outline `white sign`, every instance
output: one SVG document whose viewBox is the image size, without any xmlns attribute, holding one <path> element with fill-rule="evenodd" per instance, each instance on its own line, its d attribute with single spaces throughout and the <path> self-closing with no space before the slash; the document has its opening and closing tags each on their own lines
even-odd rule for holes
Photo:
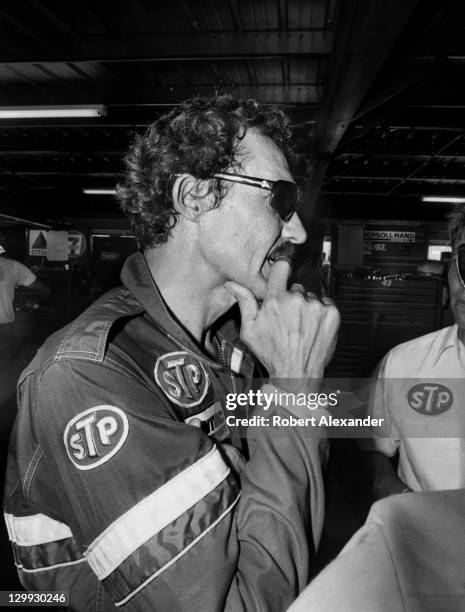
<svg viewBox="0 0 465 612">
<path fill-rule="evenodd" d="M 29 254 L 36 256 L 47 256 L 47 236 L 48 232 L 41 230 L 35 230 L 31 229 L 29 232 Z"/>
<path fill-rule="evenodd" d="M 365 231 L 365 239 L 372 241 L 383 242 L 407 242 L 411 243 L 415 242 L 416 233 L 407 231 L 377 230 L 373 231 Z"/>
<path fill-rule="evenodd" d="M 67 261 L 69 257 L 68 232 L 66 231 L 49 231 L 47 238 L 47 259 L 50 261 Z"/>
<path fill-rule="evenodd" d="M 79 257 L 85 252 L 86 248 L 86 242 L 85 238 L 83 234 L 76 230 L 70 230 L 67 237 L 68 243 L 68 251 L 69 259 L 73 259 Z"/>
</svg>

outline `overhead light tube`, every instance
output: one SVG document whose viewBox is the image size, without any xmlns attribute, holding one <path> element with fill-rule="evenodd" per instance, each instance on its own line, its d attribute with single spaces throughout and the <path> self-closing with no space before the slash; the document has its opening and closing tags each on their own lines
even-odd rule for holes
<svg viewBox="0 0 465 612">
<path fill-rule="evenodd" d="M 84 194 L 89 195 L 115 195 L 116 193 L 116 189 L 111 189 L 87 188 L 83 188 L 82 190 Z"/>
<path fill-rule="evenodd" d="M 71 118 L 100 117 L 106 115 L 106 107 L 103 105 L 84 105 L 70 106 L 27 106 L 5 107 L 0 107 L 0 119 L 26 119 L 49 118 Z"/>
<path fill-rule="evenodd" d="M 424 202 L 428 202 L 449 203 L 465 203 L 465 197 L 459 197 L 439 196 L 422 196 L 421 200 Z"/>
</svg>

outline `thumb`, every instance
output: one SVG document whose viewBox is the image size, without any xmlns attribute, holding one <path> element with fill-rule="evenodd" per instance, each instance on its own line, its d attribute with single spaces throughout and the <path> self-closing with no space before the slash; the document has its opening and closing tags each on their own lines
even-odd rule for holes
<svg viewBox="0 0 465 612">
<path fill-rule="evenodd" d="M 245 287 L 232 281 L 228 281 L 224 283 L 224 287 L 237 301 L 240 309 L 242 321 L 253 321 L 257 316 L 259 309 L 256 299 L 253 293 Z"/>
</svg>

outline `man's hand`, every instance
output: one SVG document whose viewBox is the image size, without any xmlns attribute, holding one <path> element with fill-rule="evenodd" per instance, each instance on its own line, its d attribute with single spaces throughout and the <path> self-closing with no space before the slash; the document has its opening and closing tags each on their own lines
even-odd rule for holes
<svg viewBox="0 0 465 612">
<path fill-rule="evenodd" d="M 251 291 L 244 287 L 231 281 L 225 282 L 225 288 L 237 299 L 241 313 L 241 340 L 248 346 L 267 369 L 271 378 L 288 379 L 322 379 L 324 371 L 334 352 L 340 320 L 340 314 L 331 299 L 325 297 L 321 300 L 313 294 L 305 292 L 301 285 L 294 284 L 288 292 L 287 285 L 290 273 L 290 264 L 283 260 L 277 262 L 272 266 L 264 299 L 260 307 Z"/>
</svg>

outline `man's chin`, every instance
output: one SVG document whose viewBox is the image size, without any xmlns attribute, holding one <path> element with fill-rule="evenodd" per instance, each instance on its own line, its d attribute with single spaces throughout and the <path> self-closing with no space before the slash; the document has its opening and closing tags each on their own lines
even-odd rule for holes
<svg viewBox="0 0 465 612">
<path fill-rule="evenodd" d="M 237 280 L 232 278 L 227 280 L 234 282 L 239 285 L 243 287 L 252 293 L 256 300 L 261 302 L 264 298 L 266 293 L 268 283 L 268 279 L 264 277 L 260 272 L 255 278 L 250 278 Z"/>
<path fill-rule="evenodd" d="M 257 301 L 263 301 L 266 293 L 268 283 L 268 279 L 261 274 L 260 274 L 257 279 L 249 284 L 247 288 L 252 292 Z"/>
</svg>

